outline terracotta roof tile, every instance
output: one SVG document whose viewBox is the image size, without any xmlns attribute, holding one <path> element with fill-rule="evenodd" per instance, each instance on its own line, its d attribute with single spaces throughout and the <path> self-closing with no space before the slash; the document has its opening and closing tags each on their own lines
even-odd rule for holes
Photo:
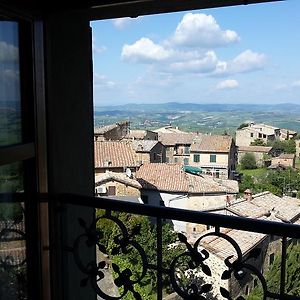
<svg viewBox="0 0 300 300">
<path fill-rule="evenodd" d="M 188 145 L 192 144 L 193 140 L 199 135 L 196 133 L 171 133 L 159 132 L 158 135 L 158 140 L 162 142 L 162 144 L 167 146 L 182 145 Z"/>
<path fill-rule="evenodd" d="M 132 143 L 133 149 L 137 152 L 150 152 L 154 146 L 156 146 L 159 141 L 155 140 L 133 140 Z"/>
<path fill-rule="evenodd" d="M 231 146 L 233 142 L 233 140 L 231 136 L 214 135 L 203 135 L 201 139 L 199 141 L 195 140 L 195 141 L 191 146 L 190 152 L 221 152 L 223 153 L 226 152 L 226 153 L 230 151 Z"/>
<path fill-rule="evenodd" d="M 95 141 L 94 144 L 95 168 L 116 167 L 133 167 L 137 166 L 135 159 L 135 153 L 132 147 L 131 143 L 120 142 L 114 141 Z"/>
<path fill-rule="evenodd" d="M 107 173 L 100 174 L 96 174 L 95 177 L 95 185 L 98 186 L 106 182 L 112 181 L 116 181 L 140 189 L 142 188 L 141 184 L 136 180 L 128 177 L 126 174 L 121 173 L 109 172 L 105 172 Z"/>
<path fill-rule="evenodd" d="M 239 146 L 238 149 L 239 152 L 258 152 L 267 153 L 271 151 L 272 149 L 272 147 L 260 146 Z"/>
<path fill-rule="evenodd" d="M 237 193 L 238 189 L 232 187 L 234 186 L 223 185 L 221 180 L 215 180 L 211 177 L 194 175 L 184 172 L 182 166 L 178 164 L 158 163 L 150 163 L 142 165 L 136 174 L 137 179 L 145 189 L 156 189 L 162 191 L 190 193 Z"/>
</svg>

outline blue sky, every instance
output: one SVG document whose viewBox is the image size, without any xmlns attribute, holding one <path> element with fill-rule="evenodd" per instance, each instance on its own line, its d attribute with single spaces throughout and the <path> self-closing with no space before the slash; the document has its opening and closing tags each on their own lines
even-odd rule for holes
<svg viewBox="0 0 300 300">
<path fill-rule="evenodd" d="M 93 34 L 94 86 L 94 105 L 116 105 L 128 103 L 160 103 L 169 101 L 203 103 L 300 103 L 300 0 L 288 0 L 280 2 L 174 13 L 141 17 L 133 19 L 127 18 L 92 22 Z"/>
</svg>

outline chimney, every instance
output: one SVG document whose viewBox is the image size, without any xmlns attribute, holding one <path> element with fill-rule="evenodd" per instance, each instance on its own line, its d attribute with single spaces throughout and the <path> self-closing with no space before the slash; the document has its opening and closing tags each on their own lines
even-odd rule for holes
<svg viewBox="0 0 300 300">
<path fill-rule="evenodd" d="M 245 200 L 250 201 L 252 200 L 252 190 L 250 189 L 246 189 L 244 192 L 244 196 Z"/>
</svg>

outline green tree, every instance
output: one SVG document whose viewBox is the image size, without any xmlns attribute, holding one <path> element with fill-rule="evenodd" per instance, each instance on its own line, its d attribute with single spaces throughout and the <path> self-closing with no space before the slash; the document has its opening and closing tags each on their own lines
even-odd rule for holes
<svg viewBox="0 0 300 300">
<path fill-rule="evenodd" d="M 257 168 L 256 161 L 255 157 L 253 153 L 244 153 L 246 154 L 242 157 L 241 161 L 241 165 L 242 169 L 255 169 Z"/>
<path fill-rule="evenodd" d="M 274 152 L 278 154 L 283 153 L 287 153 L 289 154 L 296 153 L 296 145 L 294 140 L 285 140 L 283 141 L 277 140 L 273 141 L 269 141 L 267 145 L 272 147 Z"/>
<path fill-rule="evenodd" d="M 285 293 L 295 296 L 300 296 L 300 267 L 299 263 L 300 257 L 300 245 L 295 245 L 291 244 L 288 248 L 287 252 L 286 269 L 286 275 Z M 273 263 L 270 267 L 265 277 L 269 291 L 279 293 L 280 283 L 281 261 L 281 255 L 276 255 Z M 257 286 L 250 294 L 247 298 L 247 300 L 253 300 L 262 299 L 262 290 L 261 286 Z"/>
<path fill-rule="evenodd" d="M 143 267 L 143 263 L 142 258 L 136 248 L 129 245 L 126 249 L 122 248 L 120 253 L 116 253 L 114 249 L 119 246 L 115 239 L 122 238 L 121 230 L 117 224 L 107 219 L 103 219 L 97 223 L 97 227 L 103 234 L 103 238 L 100 239 L 100 243 L 105 246 L 109 255 L 111 263 L 117 264 L 121 272 L 128 268 L 132 271 L 132 275 L 131 279 L 137 279 L 141 274 Z M 134 233 L 133 237 L 136 242 L 141 245 L 147 255 L 148 263 L 152 264 L 156 264 L 157 258 L 157 244 L 156 240 L 157 236 L 156 227 L 147 217 L 123 213 L 112 213 L 125 225 L 127 230 L 130 234 Z M 171 224 L 166 222 L 162 227 L 162 245 L 163 267 L 169 267 L 172 260 L 182 252 L 183 248 L 176 245 L 177 239 L 177 235 L 173 230 Z M 141 295 L 142 299 L 152 299 L 156 292 L 156 288 L 157 280 L 155 271 L 149 270 L 140 284 L 135 284 L 135 290 Z M 163 284 L 165 292 L 171 293 L 172 291 L 168 277 L 163 277 Z M 128 299 L 135 299 L 130 291 L 122 299 L 130 300 Z M 103 214 L 103 211 L 99 210 L 96 215 L 100 216 Z M 113 277 L 118 277 L 117 273 L 114 271 Z M 122 291 L 120 288 L 120 294 Z"/>
<path fill-rule="evenodd" d="M 261 139 L 255 139 L 254 141 L 249 144 L 252 146 L 266 146 L 266 143 Z"/>
<path fill-rule="evenodd" d="M 242 125 L 241 123 L 237 129 L 238 130 L 249 126 L 249 124 L 247 123 L 242 123 Z"/>
</svg>

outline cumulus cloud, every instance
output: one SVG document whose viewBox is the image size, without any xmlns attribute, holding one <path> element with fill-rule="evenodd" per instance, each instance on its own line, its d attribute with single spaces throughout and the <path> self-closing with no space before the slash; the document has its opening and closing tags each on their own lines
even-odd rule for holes
<svg viewBox="0 0 300 300">
<path fill-rule="evenodd" d="M 235 31 L 229 30 L 222 30 L 213 16 L 204 14 L 198 14 L 188 13 L 184 15 L 181 21 L 178 25 L 173 36 L 171 38 L 169 42 L 172 44 L 188 47 L 192 47 L 213 48 L 223 46 L 239 41 L 240 39 L 238 35 Z"/>
<path fill-rule="evenodd" d="M 165 49 L 164 47 L 154 43 L 151 39 L 143 37 L 144 38 L 142 38 L 131 45 L 125 44 L 122 49 L 122 53 L 121 56 L 123 60 L 144 63 L 148 63 L 157 62 L 168 59 L 171 55 L 170 51 Z"/>
<path fill-rule="evenodd" d="M 178 72 L 203 73 L 209 73 L 214 71 L 218 62 L 218 60 L 216 55 L 213 51 L 209 51 L 203 54 L 199 54 L 195 57 L 191 59 L 186 59 L 183 57 L 187 55 L 182 55 L 181 60 L 169 64 L 169 70 Z"/>
<path fill-rule="evenodd" d="M 173 36 L 169 39 L 156 43 L 149 38 L 143 37 L 132 44 L 125 44 L 122 49 L 121 57 L 123 61 L 147 64 L 151 65 L 153 70 L 160 72 L 179 73 L 189 73 L 200 74 L 215 76 L 228 76 L 239 73 L 244 73 L 262 69 L 266 63 L 266 55 L 261 53 L 257 53 L 251 50 L 246 50 L 231 60 L 227 61 L 223 61 L 218 58 L 213 48 L 230 44 L 235 42 L 240 39 L 235 31 L 227 30 L 222 30 L 214 18 L 211 15 L 187 13 L 178 25 Z"/>
<path fill-rule="evenodd" d="M 238 87 L 239 85 L 238 81 L 237 81 L 233 79 L 227 79 L 229 80 L 225 80 L 218 83 L 216 88 L 219 90 L 228 89 L 233 89 Z"/>
<path fill-rule="evenodd" d="M 105 88 L 110 89 L 114 87 L 115 87 L 116 83 L 115 82 L 110 80 L 104 75 L 102 75 L 95 73 L 94 76 L 94 86 L 100 88 Z"/>
<path fill-rule="evenodd" d="M 217 66 L 216 73 L 218 75 L 227 75 L 239 73 L 244 73 L 262 69 L 265 67 L 266 63 L 266 56 L 265 54 L 253 52 L 253 51 L 248 49 L 240 54 L 232 60 L 227 62 L 221 61 L 219 62 Z"/>
<path fill-rule="evenodd" d="M 15 46 L 7 43 L 3 41 L 0 41 L 0 62 L 10 63 L 13 62 L 17 62 L 19 57 L 19 54 L 18 47 Z"/>
<path fill-rule="evenodd" d="M 114 27 L 120 30 L 121 30 L 128 27 L 130 24 L 134 19 L 127 17 L 126 18 L 122 18 L 114 19 L 112 21 Z"/>
</svg>

